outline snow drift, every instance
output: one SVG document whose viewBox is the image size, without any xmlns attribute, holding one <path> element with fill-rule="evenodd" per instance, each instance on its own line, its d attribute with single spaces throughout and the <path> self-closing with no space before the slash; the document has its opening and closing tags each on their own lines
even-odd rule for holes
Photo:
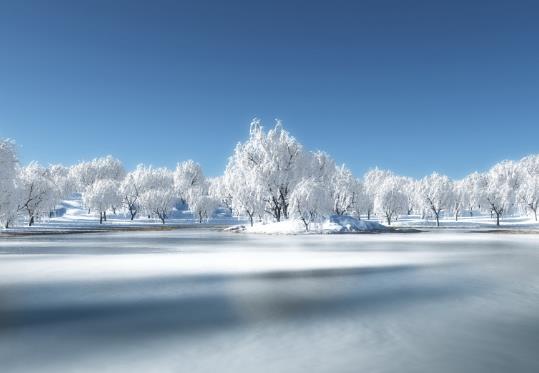
<svg viewBox="0 0 539 373">
<path fill-rule="evenodd" d="M 315 233 L 322 234 L 357 233 L 371 233 L 390 232 L 391 229 L 377 222 L 361 220 L 350 216 L 336 215 L 332 215 L 320 223 L 312 223 L 309 232 L 306 233 L 305 226 L 300 220 L 294 219 L 279 222 L 267 223 L 260 223 L 253 226 L 236 225 L 225 229 L 225 231 L 234 232 L 242 232 L 272 234 L 294 234 Z"/>
</svg>

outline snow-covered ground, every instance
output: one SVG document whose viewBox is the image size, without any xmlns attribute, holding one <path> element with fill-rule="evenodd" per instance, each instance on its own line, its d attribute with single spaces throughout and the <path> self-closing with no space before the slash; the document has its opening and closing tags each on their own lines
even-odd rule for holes
<svg viewBox="0 0 539 373">
<path fill-rule="evenodd" d="M 0 240 L 0 372 L 283 372 L 475 372 L 538 372 L 537 346 L 539 342 L 539 234 L 463 234 L 441 231 L 418 234 L 271 236 L 227 233 L 200 228 L 153 232 L 134 232 L 8 237 Z"/>
<path fill-rule="evenodd" d="M 326 234 L 349 233 L 375 233 L 390 232 L 389 228 L 373 220 L 361 220 L 348 216 L 333 215 L 318 223 L 311 223 L 308 232 L 302 220 L 290 220 L 273 223 L 258 223 L 251 227 L 246 225 L 232 227 L 230 230 L 235 231 L 243 231 L 251 233 L 278 234 L 303 234 L 307 233 L 314 234 L 322 233 Z"/>
<path fill-rule="evenodd" d="M 131 221 L 127 212 L 121 212 L 117 214 L 107 213 L 107 220 L 100 224 L 98 216 L 84 208 L 80 199 L 70 199 L 62 202 L 57 209 L 57 216 L 39 220 L 30 228 L 24 221 L 20 221 L 12 228 L 0 230 L 0 234 L 19 233 L 42 233 L 100 231 L 131 229 L 166 229 L 170 228 L 202 226 L 231 227 L 231 231 L 240 232 L 272 234 L 355 233 L 377 233 L 388 232 L 395 229 L 444 230 L 458 230 L 465 231 L 486 230 L 539 231 L 539 223 L 530 217 L 502 217 L 501 227 L 496 227 L 495 220 L 489 216 L 479 215 L 470 216 L 464 213 L 456 220 L 451 216 L 440 219 L 440 227 L 436 227 L 436 221 L 432 219 L 428 220 L 423 219 L 418 215 L 402 216 L 388 227 L 384 222 L 373 215 L 369 221 L 364 215 L 361 220 L 347 216 L 331 216 L 325 219 L 320 223 L 312 222 L 308 233 L 302 221 L 298 220 L 289 220 L 276 223 L 257 223 L 251 228 L 246 219 L 239 219 L 230 215 L 228 211 L 220 209 L 209 219 L 199 223 L 197 218 L 187 210 L 182 209 L 174 210 L 164 226 L 159 219 L 138 214 L 135 220 Z"/>
<path fill-rule="evenodd" d="M 497 229 L 526 230 L 539 230 L 539 223 L 533 217 L 516 217 L 512 216 L 504 217 L 500 220 L 500 227 L 497 227 L 495 219 L 487 215 L 480 215 L 470 216 L 465 214 L 459 217 L 456 221 L 454 217 L 447 217 L 440 220 L 440 227 L 436 227 L 436 221 L 432 219 L 426 220 L 417 215 L 406 216 L 406 215 L 401 216 L 398 221 L 391 224 L 395 227 L 404 227 L 424 229 L 447 229 L 470 230 Z"/>
</svg>

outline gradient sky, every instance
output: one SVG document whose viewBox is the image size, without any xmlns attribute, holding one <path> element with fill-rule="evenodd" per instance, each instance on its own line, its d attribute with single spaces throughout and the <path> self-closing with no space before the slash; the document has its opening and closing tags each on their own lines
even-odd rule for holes
<svg viewBox="0 0 539 373">
<path fill-rule="evenodd" d="M 539 1 L 384 0 L 356 1 L 157 1 L 104 1 L 6 0 L 0 2 L 0 136 L 16 139 L 22 163 L 35 159 L 44 164 L 59 162 L 69 164 L 109 153 L 121 159 L 129 169 L 140 162 L 173 168 L 176 162 L 190 158 L 201 163 L 208 175 L 220 175 L 236 143 L 246 139 L 250 120 L 257 115 L 269 128 L 276 117 L 308 148 L 325 150 L 339 162 L 345 162 L 358 176 L 374 165 L 417 177 L 436 170 L 457 178 L 477 169 L 484 169 L 504 158 L 516 159 L 539 149 Z"/>
</svg>

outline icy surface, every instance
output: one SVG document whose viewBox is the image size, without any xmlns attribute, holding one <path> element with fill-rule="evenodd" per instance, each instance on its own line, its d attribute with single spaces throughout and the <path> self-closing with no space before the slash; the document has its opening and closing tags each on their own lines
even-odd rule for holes
<svg viewBox="0 0 539 373">
<path fill-rule="evenodd" d="M 539 372 L 539 235 L 427 233 L 415 234 L 270 236 L 227 233 L 215 231 L 182 229 L 174 231 L 16 237 L 0 239 L 0 356 L 2 372 L 115 372 L 119 371 L 200 372 Z"/>
</svg>

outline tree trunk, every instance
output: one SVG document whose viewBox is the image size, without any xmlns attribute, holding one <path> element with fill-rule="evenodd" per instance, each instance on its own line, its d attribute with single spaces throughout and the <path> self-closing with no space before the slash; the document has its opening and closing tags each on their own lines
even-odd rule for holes
<svg viewBox="0 0 539 373">
<path fill-rule="evenodd" d="M 88 213 L 89 215 L 91 211 L 89 207 L 88 209 Z"/>
<path fill-rule="evenodd" d="M 537 209 L 532 210 L 534 211 L 535 221 L 538 221 L 537 214 Z"/>
<path fill-rule="evenodd" d="M 103 212 L 104 221 L 107 221 L 107 218 L 106 211 Z"/>
<path fill-rule="evenodd" d="M 438 228 L 440 226 L 439 219 L 439 214 L 435 214 L 437 226 Z"/>
<path fill-rule="evenodd" d="M 372 210 L 368 209 L 367 214 L 367 220 L 370 220 L 371 211 Z"/>
<path fill-rule="evenodd" d="M 34 223 L 34 217 L 33 215 L 29 215 L 29 222 L 28 226 L 32 226 Z"/>
<path fill-rule="evenodd" d="M 133 221 L 135 216 L 137 212 L 136 210 L 130 210 L 131 220 L 132 221 Z"/>
<path fill-rule="evenodd" d="M 455 214 L 455 221 L 458 221 L 458 211 L 456 211 Z"/>
<path fill-rule="evenodd" d="M 306 232 L 309 232 L 309 225 L 303 217 L 302 219 L 301 219 L 305 226 Z"/>
<path fill-rule="evenodd" d="M 202 223 L 203 217 L 202 213 L 200 211 L 199 213 L 199 223 Z"/>
<path fill-rule="evenodd" d="M 100 214 L 100 218 L 99 223 L 102 224 L 103 222 L 103 215 L 101 211 Z"/>
<path fill-rule="evenodd" d="M 500 224 L 500 214 L 496 212 L 496 224 L 499 228 Z"/>
<path fill-rule="evenodd" d="M 388 225 L 391 225 L 391 220 L 390 216 L 386 216 L 387 221 Z"/>
</svg>

